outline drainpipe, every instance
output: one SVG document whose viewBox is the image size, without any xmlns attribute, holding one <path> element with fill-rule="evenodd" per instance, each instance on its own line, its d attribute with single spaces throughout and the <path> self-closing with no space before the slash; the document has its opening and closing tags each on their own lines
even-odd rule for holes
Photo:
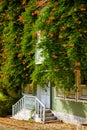
<svg viewBox="0 0 87 130">
<path fill-rule="evenodd" d="M 80 97 L 80 85 L 81 81 L 80 74 L 80 70 L 77 70 L 75 74 L 75 79 L 76 77 L 75 81 L 76 79 L 76 100 L 77 102 Z"/>
</svg>

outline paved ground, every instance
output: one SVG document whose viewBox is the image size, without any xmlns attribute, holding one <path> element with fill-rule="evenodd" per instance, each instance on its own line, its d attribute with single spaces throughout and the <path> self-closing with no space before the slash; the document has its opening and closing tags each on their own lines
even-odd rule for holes
<svg viewBox="0 0 87 130">
<path fill-rule="evenodd" d="M 9 118 L 0 118 L 0 130 L 77 130 L 75 125 L 66 123 L 59 122 L 46 124 L 38 123 L 33 122 L 25 121 L 22 120 L 22 121 Z"/>
</svg>

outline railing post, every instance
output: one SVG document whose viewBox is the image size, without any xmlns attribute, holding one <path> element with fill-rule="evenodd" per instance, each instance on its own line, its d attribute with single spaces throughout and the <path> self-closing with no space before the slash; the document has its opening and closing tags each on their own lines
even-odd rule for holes
<svg viewBox="0 0 87 130">
<path fill-rule="evenodd" d="M 35 97 L 35 115 L 37 112 L 37 102 Z"/>
<path fill-rule="evenodd" d="M 41 110 L 42 112 L 41 108 L 41 104 L 39 107 L 40 119 L 41 117 Z"/>
<path fill-rule="evenodd" d="M 36 100 L 35 103 L 36 104 L 35 107 L 36 105 L 35 109 L 35 113 L 38 114 L 42 121 L 45 122 L 45 107 L 43 103 L 37 98 L 34 100 Z"/>
<path fill-rule="evenodd" d="M 21 110 L 23 108 L 24 104 L 24 96 L 21 101 Z"/>
<path fill-rule="evenodd" d="M 18 107 L 17 106 L 18 109 L 18 113 L 20 110 L 20 100 L 17 105 Z"/>
<path fill-rule="evenodd" d="M 45 122 L 45 107 L 43 107 L 44 111 L 43 109 L 43 122 Z"/>
<path fill-rule="evenodd" d="M 23 106 L 25 109 L 25 97 L 24 95 L 23 99 L 24 101 Z"/>
<path fill-rule="evenodd" d="M 12 105 L 12 116 L 14 116 L 14 105 Z"/>
</svg>

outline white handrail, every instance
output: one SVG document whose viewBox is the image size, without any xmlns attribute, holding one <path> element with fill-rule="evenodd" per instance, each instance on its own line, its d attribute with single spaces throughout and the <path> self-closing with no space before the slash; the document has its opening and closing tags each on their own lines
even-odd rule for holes
<svg viewBox="0 0 87 130">
<path fill-rule="evenodd" d="M 29 109 L 33 109 L 35 106 L 35 113 L 39 115 L 37 116 L 42 119 L 40 120 L 43 122 L 45 122 L 45 106 L 37 97 L 28 95 L 24 95 L 20 100 L 19 98 L 19 102 L 18 100 L 13 106 L 12 104 L 12 116 L 16 115 L 16 114 L 24 108 L 27 109 L 28 108 Z"/>
<path fill-rule="evenodd" d="M 35 113 L 39 115 L 37 116 L 40 117 L 42 122 L 45 122 L 45 106 L 36 96 L 35 101 Z"/>
<path fill-rule="evenodd" d="M 13 106 L 12 104 L 12 116 L 13 116 L 19 111 L 23 108 L 24 108 L 24 96 L 20 99 L 19 98 L 19 102 L 18 100 Z"/>
<path fill-rule="evenodd" d="M 35 96 L 31 96 L 25 95 L 20 99 L 19 98 L 19 102 L 18 100 L 13 106 L 12 104 L 12 116 L 13 116 L 18 113 L 18 112 L 24 108 L 31 108 L 29 107 L 33 108 L 35 105 Z M 30 99 L 34 99 L 34 101 L 32 100 Z M 31 102 L 32 102 L 32 103 L 31 104 Z M 33 104 L 33 102 L 34 102 L 34 103 Z"/>
<path fill-rule="evenodd" d="M 44 108 L 45 106 L 36 96 L 35 98 Z"/>
</svg>

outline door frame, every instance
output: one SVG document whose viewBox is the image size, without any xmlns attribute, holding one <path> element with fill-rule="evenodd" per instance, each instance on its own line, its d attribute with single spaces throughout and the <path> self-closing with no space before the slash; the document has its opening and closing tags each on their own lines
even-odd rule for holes
<svg viewBox="0 0 87 130">
<path fill-rule="evenodd" d="M 49 93 L 50 97 L 49 98 L 50 104 L 49 105 L 49 109 L 52 109 L 52 87 L 50 81 L 47 86 L 49 85 L 50 89 Z M 44 89 L 38 85 L 37 86 L 37 98 L 41 101 L 42 100 L 41 97 L 42 92 Z"/>
</svg>

